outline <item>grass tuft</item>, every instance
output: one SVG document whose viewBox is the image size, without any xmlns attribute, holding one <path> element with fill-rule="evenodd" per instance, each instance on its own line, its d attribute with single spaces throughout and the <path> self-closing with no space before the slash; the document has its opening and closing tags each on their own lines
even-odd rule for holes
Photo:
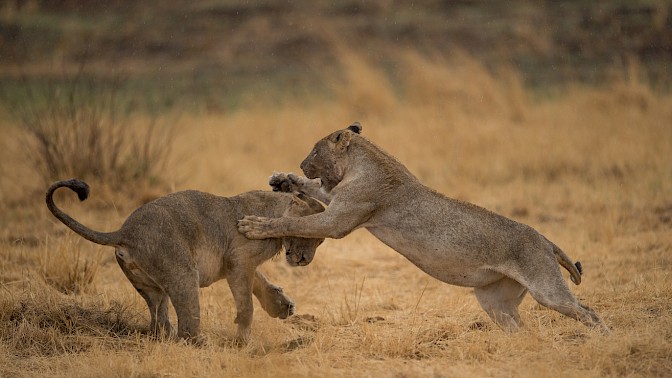
<svg viewBox="0 0 672 378">
<path fill-rule="evenodd" d="M 100 266 L 103 254 L 99 252 L 92 257 L 88 251 L 82 251 L 84 242 L 82 238 L 70 231 L 67 231 L 65 237 L 56 240 L 58 244 L 53 248 L 49 244 L 45 244 L 45 251 L 40 269 L 41 276 L 45 282 L 59 291 L 66 294 L 79 294 L 94 291 L 93 283 Z"/>
<path fill-rule="evenodd" d="M 173 133 L 160 122 L 158 116 L 151 116 L 140 126 L 131 122 L 133 115 L 133 100 L 125 97 L 122 89 L 126 82 L 120 77 L 106 78 L 87 74 L 83 62 L 76 73 L 57 78 L 37 81 L 24 77 L 22 87 L 11 93 L 3 92 L 2 101 L 10 117 L 23 131 L 23 157 L 38 174 L 43 184 L 70 177 L 103 182 L 115 189 L 155 182 L 159 179 L 171 150 Z"/>
<path fill-rule="evenodd" d="M 138 324 L 145 323 L 141 316 L 127 305 L 116 301 L 110 303 L 81 301 L 71 297 L 60 295 L 46 287 L 28 289 L 12 300 L 3 299 L 0 303 L 0 337 L 7 351 L 20 357 L 39 356 L 43 357 L 86 352 L 99 338 L 109 338 L 110 342 L 117 344 L 125 339 L 127 343 L 132 342 L 134 334 L 147 331 Z"/>
</svg>

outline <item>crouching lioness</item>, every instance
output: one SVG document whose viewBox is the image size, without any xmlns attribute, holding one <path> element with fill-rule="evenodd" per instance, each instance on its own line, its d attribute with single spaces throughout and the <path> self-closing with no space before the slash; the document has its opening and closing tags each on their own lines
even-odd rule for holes
<svg viewBox="0 0 672 378">
<path fill-rule="evenodd" d="M 318 141 L 300 167 L 308 178 L 293 175 L 277 174 L 270 179 L 276 190 L 301 190 L 329 205 L 323 213 L 299 218 L 247 216 L 239 221 L 239 230 L 252 239 L 283 237 L 327 238 L 341 238 L 358 228 L 364 227 L 380 240 L 401 254 L 425 272 L 446 283 L 473 288 L 479 303 L 493 321 L 506 330 L 516 330 L 521 324 L 518 307 L 527 292 L 540 304 L 608 333 L 608 329 L 594 311 L 577 300 L 570 290 L 559 269 L 558 263 L 569 271 L 573 282 L 579 285 L 581 278 L 581 265 L 573 263 L 558 247 L 532 228 L 471 204 L 449 198 L 425 186 L 396 159 L 360 135 L 361 126 L 357 122 L 346 129 L 337 131 Z"/>
<path fill-rule="evenodd" d="M 270 316 L 284 318 L 294 313 L 294 302 L 283 293 L 281 288 L 272 284 L 256 269 L 260 264 L 274 256 L 284 245 L 289 265 L 307 265 L 312 259 L 316 249 L 324 239 L 285 238 L 281 239 L 249 240 L 236 230 L 236 221 L 248 213 L 267 217 L 298 217 L 322 212 L 324 208 L 319 202 L 301 193 L 294 194 L 263 191 L 253 191 L 230 197 L 222 197 L 193 190 L 174 193 L 145 204 L 133 212 L 118 231 L 108 233 L 93 231 L 75 220 L 58 208 L 52 199 L 55 189 L 66 187 L 76 192 L 81 200 L 88 198 L 89 188 L 85 182 L 75 179 L 53 183 L 46 193 L 47 206 L 54 216 L 79 235 L 95 243 L 116 247 L 116 260 L 127 277 L 148 305 L 151 317 L 150 331 L 160 334 L 170 334 L 171 330 L 168 314 L 168 299 L 173 303 L 178 319 L 178 337 L 194 340 L 199 337 L 200 312 L 198 287 L 205 287 L 222 278 L 227 278 L 237 309 L 236 322 L 238 326 L 236 341 L 245 343 L 249 337 L 253 311 L 252 292 L 258 298 L 263 308 Z"/>
</svg>

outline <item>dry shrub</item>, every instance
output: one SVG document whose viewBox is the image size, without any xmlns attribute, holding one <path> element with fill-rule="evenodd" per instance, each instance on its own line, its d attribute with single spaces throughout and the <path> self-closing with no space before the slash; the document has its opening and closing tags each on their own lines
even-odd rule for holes
<svg viewBox="0 0 672 378">
<path fill-rule="evenodd" d="M 0 339 L 8 352 L 14 355 L 24 357 L 40 357 L 57 355 L 67 353 L 79 353 L 87 350 L 102 337 L 107 337 L 118 343 L 121 339 L 143 330 L 139 324 L 144 323 L 142 317 L 128 306 L 119 302 L 104 303 L 100 301 L 88 303 L 55 292 L 48 287 L 31 287 L 18 295 L 10 298 L 3 298 L 0 302 Z M 128 338 L 130 344 L 133 338 Z"/>
<path fill-rule="evenodd" d="M 173 137 L 172 132 L 162 124 L 156 116 L 150 118 L 141 126 L 131 124 L 134 103 L 132 98 L 126 98 L 123 90 L 125 81 L 119 77 L 107 78 L 86 74 L 83 63 L 75 74 L 64 74 L 61 78 L 36 81 L 24 78 L 21 93 L 3 93 L 3 100 L 11 117 L 25 132 L 23 150 L 26 159 L 39 174 L 44 184 L 60 179 L 71 177 L 86 179 L 96 179 L 116 189 L 143 182 L 154 182 L 158 180 L 170 150 Z"/>
<path fill-rule="evenodd" d="M 66 231 L 65 237 L 58 239 L 56 247 L 51 246 L 47 237 L 44 256 L 41 262 L 40 273 L 45 282 L 59 291 L 68 294 L 74 293 L 74 294 L 90 292 L 93 288 L 93 282 L 98 270 L 103 256 L 100 251 L 93 255 L 83 249 L 82 243 L 88 243 L 79 236 L 70 231 Z"/>
</svg>

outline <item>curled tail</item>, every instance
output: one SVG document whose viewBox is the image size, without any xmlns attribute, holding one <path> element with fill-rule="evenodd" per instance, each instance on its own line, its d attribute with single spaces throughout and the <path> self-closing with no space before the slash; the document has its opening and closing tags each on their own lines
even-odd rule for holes
<svg viewBox="0 0 672 378">
<path fill-rule="evenodd" d="M 577 285 L 581 284 L 581 276 L 583 271 L 582 266 L 580 262 L 573 263 L 569 257 L 557 246 L 544 237 L 548 243 L 552 246 L 554 254 L 558 263 L 567 270 L 570 274 L 570 278 L 573 283 Z"/>
<path fill-rule="evenodd" d="M 53 198 L 53 194 L 55 190 L 62 187 L 66 187 L 77 193 L 79 200 L 83 201 L 88 198 L 89 190 L 89 186 L 83 181 L 75 179 L 60 181 L 56 182 L 49 187 L 46 194 L 46 203 L 48 208 L 55 217 L 76 233 L 88 240 L 98 244 L 105 245 L 118 246 L 120 242 L 120 238 L 118 232 L 105 233 L 92 230 L 86 227 L 65 213 L 55 205 Z"/>
</svg>

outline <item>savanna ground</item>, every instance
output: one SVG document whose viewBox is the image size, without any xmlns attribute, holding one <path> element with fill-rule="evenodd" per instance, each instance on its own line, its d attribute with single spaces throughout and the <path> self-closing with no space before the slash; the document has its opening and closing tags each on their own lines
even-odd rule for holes
<svg viewBox="0 0 672 378">
<path fill-rule="evenodd" d="M 71 233 L 48 213 L 42 196 L 51 178 L 33 166 L 30 138 L 14 117 L 2 116 L 0 144 L 0 377 L 173 376 L 672 376 L 672 98 L 665 89 L 670 82 L 651 79 L 646 68 L 636 64 L 609 66 L 600 84 L 571 81 L 558 90 L 530 86 L 525 72 L 510 67 L 491 69 L 472 53 L 428 54 L 406 47 L 394 51 L 393 69 L 348 44 L 347 37 L 308 32 L 328 41 L 329 51 L 338 51 L 335 70 L 318 71 L 314 62 L 309 73 L 321 78 L 316 97 L 298 79 L 291 96 L 270 102 L 268 85 L 280 91 L 289 84 L 286 77 L 219 100 L 219 81 L 199 95 L 192 94 L 188 107 L 177 109 L 173 101 L 161 102 L 161 119 L 135 111 L 124 120 L 137 133 L 158 122 L 171 125 L 170 157 L 145 180 L 115 182 L 90 176 L 91 198 L 82 204 L 69 194 L 56 196 L 59 205 L 83 223 L 98 230 L 116 230 L 132 210 L 155 195 L 190 188 L 226 195 L 264 188 L 272 171 L 298 171 L 298 165 L 317 139 L 358 119 L 365 136 L 397 157 L 427 185 L 451 197 L 469 201 L 535 227 L 585 266 L 584 283 L 571 289 L 598 312 L 614 332 L 606 337 L 537 304 L 528 296 L 520 306 L 525 329 L 512 335 L 498 329 L 480 308 L 470 289 L 449 286 L 433 279 L 361 229 L 340 240 L 326 240 L 309 267 L 289 268 L 281 255 L 260 268 L 297 303 L 297 315 L 286 320 L 270 319 L 256 302 L 251 342 L 246 347 L 233 347 L 235 308 L 225 281 L 201 290 L 201 325 L 208 344 L 198 347 L 181 342 L 156 340 L 145 334 L 149 317 L 143 300 L 126 280 L 113 258 L 113 249 L 96 246 Z M 263 19 L 253 19 L 236 30 L 266 30 Z M 12 87 L 16 65 L 6 64 L 4 83 Z M 408 29 L 417 13 L 406 12 L 407 25 Z M 127 61 L 132 80 L 139 69 Z M 94 61 L 93 70 L 105 71 L 104 63 Z M 33 63 L 35 76 L 47 68 Z M 83 27 L 70 19 L 71 28 Z"/>
</svg>

